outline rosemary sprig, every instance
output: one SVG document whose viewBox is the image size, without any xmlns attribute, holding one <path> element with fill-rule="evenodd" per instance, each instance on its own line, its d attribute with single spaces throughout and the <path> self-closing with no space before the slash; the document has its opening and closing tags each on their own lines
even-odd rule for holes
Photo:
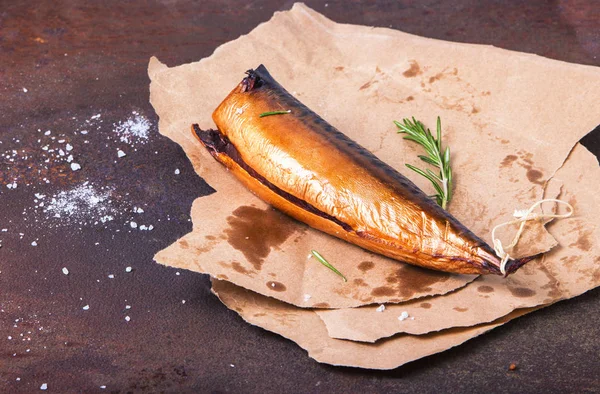
<svg viewBox="0 0 600 394">
<path fill-rule="evenodd" d="M 325 259 L 320 253 L 314 250 L 311 250 L 312 255 L 322 264 L 326 267 L 328 268 L 341 277 L 344 281 L 344 282 L 348 282 L 345 276 L 328 262 Z"/>
<path fill-rule="evenodd" d="M 438 115 L 437 122 L 437 138 L 433 136 L 430 130 L 425 128 L 424 125 L 413 117 L 412 121 L 405 118 L 402 123 L 395 121 L 394 122 L 399 129 L 398 133 L 405 134 L 404 139 L 410 140 L 415 142 L 422 146 L 428 154 L 427 156 L 421 155 L 418 156 L 422 161 L 435 166 L 439 169 L 439 175 L 429 169 L 423 170 L 406 163 L 407 167 L 431 181 L 437 193 L 434 196 L 441 207 L 445 210 L 452 197 L 452 173 L 450 165 L 450 150 L 448 146 L 444 151 L 442 148 L 441 125 L 440 117 Z"/>
<path fill-rule="evenodd" d="M 279 110 L 275 111 L 272 111 L 264 112 L 259 115 L 260 118 L 268 116 L 275 115 L 287 114 L 291 113 L 291 110 Z"/>
</svg>

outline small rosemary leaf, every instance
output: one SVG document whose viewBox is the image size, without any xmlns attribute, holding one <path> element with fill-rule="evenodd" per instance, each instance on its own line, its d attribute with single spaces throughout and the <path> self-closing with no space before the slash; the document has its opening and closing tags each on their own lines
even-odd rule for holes
<svg viewBox="0 0 600 394">
<path fill-rule="evenodd" d="M 287 114 L 291 113 L 291 110 L 279 110 L 275 111 L 272 111 L 264 112 L 259 115 L 260 118 L 273 115 L 278 115 Z"/>
<path fill-rule="evenodd" d="M 439 163 L 435 160 L 427 156 L 419 155 L 418 157 L 423 161 L 430 164 L 437 166 L 439 166 Z"/>
<path fill-rule="evenodd" d="M 442 147 L 441 142 L 442 144 L 441 129 L 441 119 L 438 115 L 437 120 L 437 141 L 438 151 L 442 152 L 441 151 Z"/>
<path fill-rule="evenodd" d="M 328 268 L 341 277 L 344 281 L 344 282 L 348 282 L 345 276 L 328 262 L 325 259 L 320 253 L 314 250 L 311 250 L 311 254 L 322 264 L 326 267 Z"/>
<path fill-rule="evenodd" d="M 427 174 L 431 176 L 430 177 L 435 179 L 439 182 L 442 182 L 442 180 L 439 176 L 434 173 L 429 169 L 426 169 Z"/>
</svg>

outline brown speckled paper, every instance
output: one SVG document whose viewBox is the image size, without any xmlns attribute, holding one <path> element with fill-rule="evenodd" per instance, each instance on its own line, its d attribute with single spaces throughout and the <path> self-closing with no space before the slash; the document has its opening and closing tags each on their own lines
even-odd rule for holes
<svg viewBox="0 0 600 394">
<path fill-rule="evenodd" d="M 169 68 L 152 58 L 149 66 L 151 101 L 160 118 L 159 131 L 181 145 L 197 171 L 217 192 L 195 201 L 192 209 L 193 231 L 154 257 L 159 263 L 209 274 L 255 292 L 302 307 L 345 308 L 384 302 L 396 303 L 450 292 L 466 286 L 474 277 L 427 272 L 373 254 L 313 230 L 272 210 L 240 185 L 199 145 L 189 127 L 196 122 L 203 128 L 214 127 L 210 114 L 242 77 L 244 71 L 263 63 L 283 86 L 330 123 L 414 181 L 425 192 L 433 191 L 428 182 L 404 168 L 405 163 L 417 164 L 419 148 L 398 136 L 392 121 L 413 116 L 433 128 L 437 114 L 442 118 L 445 142 L 451 147 L 456 188 L 450 212 L 478 235 L 490 243 L 490 232 L 495 224 L 511 219 L 513 210 L 526 208 L 543 197 L 549 180 L 561 166 L 575 143 L 598 123 L 591 114 L 599 113 L 600 74 L 596 68 L 573 65 L 485 46 L 450 43 L 418 37 L 388 29 L 337 24 L 299 3 L 291 11 L 278 13 L 245 36 L 219 47 L 212 56 L 195 63 Z M 480 279 L 460 291 L 471 291 L 483 281 L 498 283 L 506 292 L 477 292 L 511 305 L 506 314 L 524 302 L 514 302 L 515 295 L 526 295 L 533 283 L 544 286 L 552 281 L 541 268 L 545 261 L 537 260 L 505 284 L 501 277 Z M 566 247 L 538 225 L 529 233 L 519 252 L 529 254 L 546 251 L 557 245 L 556 254 Z M 307 256 L 312 248 L 317 250 L 350 279 L 347 283 Z M 472 318 L 467 325 L 496 318 L 487 316 Z M 468 304 L 456 308 L 470 308 L 478 303 L 479 295 Z M 556 189 L 545 194 L 551 196 L 561 193 Z M 432 327 L 439 327 L 443 313 Z M 393 335 L 393 330 L 378 336 Z"/>
</svg>

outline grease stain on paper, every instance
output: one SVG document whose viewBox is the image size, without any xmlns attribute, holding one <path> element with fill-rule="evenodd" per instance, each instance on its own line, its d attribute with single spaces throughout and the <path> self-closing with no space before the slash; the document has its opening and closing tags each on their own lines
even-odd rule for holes
<svg viewBox="0 0 600 394">
<path fill-rule="evenodd" d="M 270 207 L 263 210 L 250 206 L 240 206 L 226 219 L 230 227 L 223 231 L 227 236 L 227 240 L 230 245 L 237 250 L 241 251 L 256 270 L 260 270 L 263 262 L 273 248 L 277 248 L 287 240 L 298 228 L 298 223 L 284 214 Z"/>
<path fill-rule="evenodd" d="M 390 285 L 377 287 L 371 291 L 371 295 L 376 297 L 385 296 L 399 295 L 404 298 L 410 297 L 417 293 L 427 292 L 432 290 L 432 286 L 437 283 L 444 282 L 451 278 L 451 274 L 433 271 L 407 265 L 395 271 L 386 277 L 386 282 Z"/>
<path fill-rule="evenodd" d="M 270 281 L 266 283 L 266 286 L 271 290 L 278 292 L 282 292 L 287 290 L 286 286 L 283 283 L 274 281 Z"/>
<path fill-rule="evenodd" d="M 416 61 L 412 60 L 414 61 L 410 61 L 410 68 L 406 70 L 403 72 L 403 76 L 408 77 L 406 78 L 411 78 L 421 74 L 422 72 L 419 65 Z"/>
<path fill-rule="evenodd" d="M 371 261 L 362 261 L 362 262 L 358 264 L 358 269 L 364 272 L 371 270 L 373 267 L 374 269 L 374 263 Z"/>
</svg>

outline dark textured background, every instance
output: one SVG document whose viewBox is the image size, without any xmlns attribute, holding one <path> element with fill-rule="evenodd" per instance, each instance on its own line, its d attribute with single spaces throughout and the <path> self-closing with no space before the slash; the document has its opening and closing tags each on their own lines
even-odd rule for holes
<svg viewBox="0 0 600 394">
<path fill-rule="evenodd" d="M 187 217 L 193 199 L 211 191 L 195 174 L 179 146 L 156 134 L 157 119 L 148 101 L 147 61 L 152 54 L 172 66 L 209 56 L 217 46 L 248 32 L 278 10 L 290 9 L 292 2 L 272 1 L 62 1 L 0 1 L 0 152 L 16 149 L 36 157 L 40 148 L 38 128 L 64 134 L 76 143 L 82 169 L 76 173 L 63 166 L 42 171 L 33 160 L 14 164 L 0 156 L 0 228 L 10 229 L 0 235 L 0 392 L 34 392 L 45 382 L 49 392 L 96 392 L 105 384 L 108 392 L 203 392 L 207 391 L 262 392 L 483 392 L 600 391 L 600 292 L 596 290 L 523 317 L 457 348 L 384 373 L 321 365 L 309 359 L 304 351 L 287 340 L 247 324 L 210 294 L 208 277 L 159 266 L 152 261 L 152 255 L 192 229 Z M 600 6 L 596 0 L 532 1 L 469 0 L 427 1 L 307 1 L 308 5 L 337 22 L 390 27 L 423 36 L 462 42 L 489 44 L 581 64 L 600 66 Z M 124 217 L 104 226 L 51 225 L 32 214 L 33 193 L 53 194 L 83 180 L 112 185 L 120 194 L 116 201 L 145 207 L 144 221 L 157 226 L 152 232 L 128 231 Z M 149 143 L 116 162 L 114 141 L 107 140 L 115 124 L 128 118 L 134 110 L 152 120 L 154 134 Z M 100 112 L 102 122 L 84 145 L 81 136 L 72 134 L 84 120 Z M 600 131 L 583 140 L 596 155 L 600 155 Z M 16 177 L 20 187 L 10 191 L 3 185 Z M 517 371 L 508 372 L 509 363 L 516 363 Z M 67 277 L 60 272 L 65 265 L 71 272 Z M 123 272 L 127 265 L 135 269 L 130 275 Z M 125 303 L 133 308 L 124 312 Z"/>
</svg>

